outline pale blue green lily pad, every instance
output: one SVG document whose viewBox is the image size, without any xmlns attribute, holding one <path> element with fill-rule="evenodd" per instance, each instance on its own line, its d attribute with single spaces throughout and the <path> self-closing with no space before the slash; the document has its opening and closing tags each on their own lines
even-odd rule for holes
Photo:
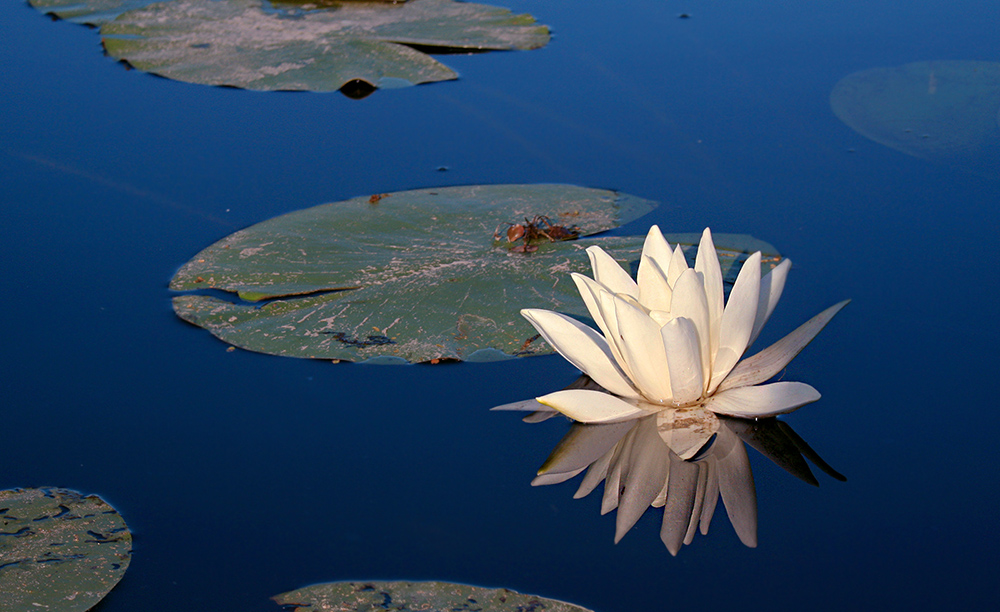
<svg viewBox="0 0 1000 612">
<path fill-rule="evenodd" d="M 493 589 L 445 582 L 338 582 L 319 584 L 280 594 L 271 599 L 294 612 L 366 612 L 374 610 L 411 610 L 505 612 L 590 612 L 584 608 L 564 602 L 520 593 L 502 588 Z"/>
<path fill-rule="evenodd" d="M 129 10 L 145 7 L 151 4 L 156 0 L 29 0 L 30 5 L 43 13 L 65 20 L 84 25 L 100 26 L 115 19 L 119 15 Z"/>
<path fill-rule="evenodd" d="M 1000 177 L 1000 63 L 977 61 L 924 61 L 893 67 L 876 68 L 851 74 L 840 81 L 831 92 L 831 106 L 837 117 L 854 130 L 874 141 L 913 156 L 961 168 L 983 176 Z"/>
<path fill-rule="evenodd" d="M 586 247 L 597 244 L 625 265 L 639 257 L 645 236 L 587 237 L 638 218 L 654 208 L 657 203 L 618 192 L 565 185 L 487 185 L 423 189 L 361 197 L 289 213 L 232 234 L 203 250 L 177 271 L 169 288 L 190 293 L 172 299 L 177 315 L 237 347 L 273 355 L 353 361 L 425 362 L 439 360 L 492 360 L 550 353 L 550 348 L 518 313 L 523 307 L 550 308 L 581 317 L 588 316 L 567 273 L 590 271 Z M 747 236 L 718 235 L 715 243 L 722 259 L 725 278 L 730 284 L 749 253 L 761 250 L 768 270 L 781 260 L 772 246 Z M 552 226 L 575 229 L 580 239 L 551 242 L 542 237 L 534 252 L 518 252 L 523 242 L 508 243 L 506 228 L 544 216 Z M 696 245 L 698 234 L 675 234 L 667 238 L 682 245 Z M 693 260 L 695 247 L 684 246 Z"/>
<path fill-rule="evenodd" d="M 0 610 L 11 611 L 45 610 L 55 612 L 82 612 L 93 607 L 118 583 L 129 566 L 132 549 L 131 533 L 117 511 L 97 496 L 85 496 L 71 489 L 47 488 L 0 490 Z"/>
<path fill-rule="evenodd" d="M 266 4 L 259 0 L 170 0 L 156 3 L 140 0 L 31 0 L 37 9 L 80 22 L 101 25 L 102 42 L 108 54 L 138 69 L 184 82 L 259 90 L 333 91 L 358 82 L 376 88 L 391 88 L 458 78 L 453 70 L 421 51 L 429 49 L 478 51 L 536 49 L 549 43 L 549 30 L 529 15 L 515 15 L 505 8 L 448 0 L 412 0 L 396 3 L 382 1 Z"/>
</svg>

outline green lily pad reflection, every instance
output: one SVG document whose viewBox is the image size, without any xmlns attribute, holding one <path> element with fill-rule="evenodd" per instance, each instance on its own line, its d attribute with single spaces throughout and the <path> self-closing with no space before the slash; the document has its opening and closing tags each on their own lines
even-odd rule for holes
<svg viewBox="0 0 1000 612">
<path fill-rule="evenodd" d="M 975 61 L 932 61 L 912 63 L 896 67 L 870 69 L 850 75 L 839 82 L 831 92 L 831 105 L 835 115 L 851 128 L 870 139 L 910 155 L 959 167 L 983 176 L 1000 177 L 1000 63 Z"/>
<path fill-rule="evenodd" d="M 508 227 L 539 217 L 538 226 L 565 228 L 582 237 L 610 229 L 643 215 L 657 204 L 617 192 L 563 185 L 491 185 L 424 189 L 363 197 L 293 212 L 236 232 L 203 250 L 177 272 L 169 288 L 193 293 L 173 298 L 176 315 L 241 348 L 275 355 L 355 361 L 387 357 L 394 361 L 492 360 L 552 351 L 519 314 L 521 308 L 538 307 L 587 316 L 569 272 L 590 272 L 585 248 L 596 243 L 625 264 L 639 257 L 645 236 L 612 236 L 551 242 L 542 237 L 525 250 L 522 237 L 508 243 Z M 714 241 L 728 263 L 723 272 L 731 283 L 747 253 L 758 250 L 769 254 L 770 267 L 779 260 L 771 246 L 746 236 L 721 236 Z M 667 236 L 676 243 L 696 244 L 699 234 Z"/>
<path fill-rule="evenodd" d="M 315 585 L 294 591 L 283 593 L 272 598 L 280 605 L 288 607 L 294 612 L 367 612 L 373 610 L 414 610 L 504 612 L 590 612 L 584 608 L 564 602 L 519 593 L 506 589 L 491 589 L 467 585 L 441 582 L 335 582 Z"/>
<path fill-rule="evenodd" d="M 549 31 L 528 15 L 515 15 L 505 8 L 447 0 L 413 0 L 403 3 L 373 2 L 341 2 L 318 5 L 265 9 L 260 0 L 172 0 L 126 11 L 100 28 L 106 52 L 138 69 L 185 82 L 259 90 L 292 90 L 331 91 L 359 82 L 374 88 L 391 88 L 458 78 L 454 71 L 416 48 L 448 50 L 522 50 L 540 48 L 549 42 Z"/>
<path fill-rule="evenodd" d="M 63 612 L 82 612 L 96 605 L 120 580 L 129 566 L 132 546 L 131 534 L 117 511 L 97 496 L 84 496 L 76 491 L 54 488 L 0 490 L 0 610 L 11 611 L 44 610 Z"/>
</svg>

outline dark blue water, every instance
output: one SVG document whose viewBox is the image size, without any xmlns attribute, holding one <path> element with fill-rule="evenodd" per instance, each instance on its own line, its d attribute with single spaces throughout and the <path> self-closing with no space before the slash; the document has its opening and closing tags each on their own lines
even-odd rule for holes
<svg viewBox="0 0 1000 612">
<path fill-rule="evenodd" d="M 44 17 L 19 0 L 5 0 L 0 7 L 0 247 L 3 270 L 0 445 L 0 489 L 54 484 L 101 495 L 121 511 L 136 535 L 133 566 L 98 610 L 277 610 L 267 597 L 314 582 L 354 579 L 436 579 L 513 588 L 609 612 L 643 609 L 995 609 L 1000 417 L 991 385 L 996 368 L 1000 183 L 917 159 L 867 140 L 837 120 L 827 102 L 834 83 L 856 70 L 934 59 L 1000 60 L 1000 10 L 993 1 L 708 3 L 670 0 L 497 2 L 552 26 L 553 41 L 541 51 L 446 56 L 461 80 L 377 93 L 358 102 L 337 94 L 261 93 L 184 84 L 129 70 L 103 56 L 94 30 Z M 599 516 L 599 495 L 573 501 L 574 484 L 534 488 L 528 482 L 568 425 L 559 419 L 531 426 L 487 408 L 561 388 L 577 374 L 557 356 L 488 364 L 388 367 L 301 361 L 236 351 L 173 316 L 166 284 L 177 267 L 206 245 L 240 228 L 291 210 L 362 195 L 428 185 L 561 182 L 619 189 L 664 204 L 621 232 L 642 234 L 652 222 L 669 231 L 741 232 L 770 241 L 796 262 L 781 302 L 759 342 L 763 347 L 840 298 L 854 301 L 789 367 L 786 378 L 814 385 L 825 397 L 785 419 L 849 480 L 809 487 L 751 451 L 759 502 L 759 547 L 743 548 L 720 507 L 710 532 L 672 558 L 659 540 L 659 512 L 651 512 L 616 546 L 613 515 Z"/>
</svg>

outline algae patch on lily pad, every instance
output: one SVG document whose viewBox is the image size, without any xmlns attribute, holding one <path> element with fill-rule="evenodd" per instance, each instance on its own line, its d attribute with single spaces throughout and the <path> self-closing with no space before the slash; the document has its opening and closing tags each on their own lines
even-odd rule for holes
<svg viewBox="0 0 1000 612">
<path fill-rule="evenodd" d="M 411 0 L 404 2 L 342 0 L 317 3 L 291 2 L 265 3 L 260 0 L 170 0 L 152 3 L 147 0 L 31 0 L 36 9 L 81 23 L 99 25 L 106 53 L 140 70 L 176 80 L 200 84 L 260 90 L 332 91 L 361 84 L 369 88 L 392 88 L 457 78 L 456 72 L 426 54 L 435 52 L 536 49 L 549 43 L 549 30 L 529 15 L 515 15 L 505 8 L 451 0 Z"/>
<path fill-rule="evenodd" d="M 836 85 L 831 94 L 831 106 L 837 117 L 857 132 L 874 141 L 913 156 L 961 168 L 983 176 L 1000 177 L 1000 63 L 976 61 L 930 61 L 866 70 L 847 76 Z"/>
<path fill-rule="evenodd" d="M 128 567 L 131 557 L 132 537 L 124 521 L 117 511 L 97 496 L 84 496 L 76 491 L 55 488 L 0 490 L 0 609 L 13 611 L 44 610 L 63 612 L 82 612 L 96 605 L 121 579 Z"/>
<path fill-rule="evenodd" d="M 335 582 L 315 585 L 274 596 L 273 600 L 295 612 L 366 612 L 372 610 L 414 610 L 504 612 L 590 612 L 586 609 L 569 603 L 520 593 L 503 588 L 495 589 L 443 582 Z"/>
<path fill-rule="evenodd" d="M 564 185 L 488 185 L 424 189 L 361 197 L 289 213 L 236 232 L 201 251 L 175 274 L 169 288 L 190 293 L 173 298 L 175 314 L 233 345 L 253 351 L 284 356 L 359 361 L 380 357 L 397 361 L 490 360 L 552 352 L 519 313 L 522 308 L 538 307 L 587 316 L 569 272 L 589 273 L 588 245 L 599 245 L 624 264 L 639 258 L 645 236 L 586 237 L 638 218 L 657 206 L 654 202 L 611 191 Z M 724 258 L 724 274 L 731 283 L 747 253 L 757 250 L 770 254 L 769 266 L 779 260 L 771 246 L 748 237 L 719 235 L 715 244 Z M 554 242 L 540 235 L 526 250 L 523 236 L 509 243 L 509 229 L 535 221 L 541 230 L 554 235 L 560 227 L 581 238 Z M 666 236 L 677 243 L 695 244 L 699 235 Z"/>
</svg>

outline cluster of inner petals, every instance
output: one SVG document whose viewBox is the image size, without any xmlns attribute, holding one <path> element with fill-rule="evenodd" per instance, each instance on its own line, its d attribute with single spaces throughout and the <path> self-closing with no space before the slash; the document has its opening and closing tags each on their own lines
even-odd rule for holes
<svg viewBox="0 0 1000 612">
<path fill-rule="evenodd" d="M 703 406 L 718 413 L 757 416 L 786 411 L 819 398 L 817 391 L 801 383 L 775 383 L 757 386 L 782 369 L 846 302 L 831 307 L 775 345 L 749 360 L 740 361 L 771 315 L 783 289 L 790 263 L 787 258 L 766 274 L 761 274 L 761 253 L 755 252 L 745 260 L 726 301 L 721 268 L 709 229 L 703 233 L 692 268 L 680 246 L 671 248 L 656 225 L 647 234 L 635 279 L 599 246 L 588 247 L 594 278 L 574 273 L 572 277 L 599 332 L 565 315 L 531 308 L 521 312 L 554 348 L 612 395 L 589 391 L 564 391 L 538 399 L 578 420 L 603 421 L 633 418 L 669 407 Z"/>
</svg>

